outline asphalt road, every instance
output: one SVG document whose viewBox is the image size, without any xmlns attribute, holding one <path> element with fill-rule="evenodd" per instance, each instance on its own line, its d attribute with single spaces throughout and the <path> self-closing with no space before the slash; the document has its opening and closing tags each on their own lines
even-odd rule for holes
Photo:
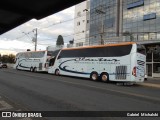
<svg viewBox="0 0 160 120">
<path fill-rule="evenodd" d="M 19 71 L 11 69 L 0 69 L 0 96 L 7 98 L 10 102 L 18 106 L 23 110 L 40 111 L 160 111 L 160 89 L 141 86 L 137 85 L 129 86 L 118 86 L 114 83 L 109 83 L 95 82 L 90 80 L 63 76 L 56 76 L 48 74 L 42 73 L 34 73 L 23 71 Z M 93 118 L 96 119 L 106 119 L 104 120 L 113 119 L 120 119 L 118 118 Z M 92 118 L 76 118 L 76 119 L 94 119 Z M 55 118 L 57 120 L 66 119 L 67 118 L 63 118 Z M 75 120 L 75 118 L 68 118 L 67 119 L 72 119 Z M 53 118 L 47 118 L 48 119 L 53 119 Z M 134 117 L 130 119 L 135 119 Z M 144 119 L 143 117 L 139 119 Z M 147 118 L 149 120 L 152 118 Z"/>
</svg>

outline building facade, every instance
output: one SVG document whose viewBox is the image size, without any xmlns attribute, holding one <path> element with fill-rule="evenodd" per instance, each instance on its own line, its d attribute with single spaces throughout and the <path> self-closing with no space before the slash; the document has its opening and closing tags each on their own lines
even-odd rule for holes
<svg viewBox="0 0 160 120">
<path fill-rule="evenodd" d="M 134 41 L 140 44 L 144 44 L 146 48 L 147 52 L 147 58 L 146 73 L 147 73 L 149 77 L 160 77 L 160 0 L 90 0 L 90 8 L 86 7 L 86 2 L 84 5 L 84 3 L 76 7 L 76 9 L 75 16 L 79 17 L 79 18 L 75 20 L 75 42 L 76 46 L 91 45 L 95 45 L 113 43 L 129 41 Z M 80 17 L 86 8 L 87 8 L 90 18 L 85 17 L 85 21 L 89 20 L 89 26 L 88 25 L 88 23 L 84 23 L 87 25 L 83 25 L 83 21 L 84 17 Z M 82 34 L 85 29 L 86 27 L 87 29 L 87 36 L 89 36 L 90 37 L 86 37 L 86 33 Z M 78 24 L 82 24 L 81 28 Z M 76 34 L 76 33 L 80 33 L 81 34 Z M 89 32 L 88 30 L 88 26 L 89 28 Z"/>
<path fill-rule="evenodd" d="M 122 19 L 123 29 L 123 33 L 125 33 L 126 32 L 130 34 L 124 38 L 126 42 L 127 41 L 135 41 L 137 42 L 145 45 L 147 52 L 147 63 L 146 67 L 147 67 L 146 71 L 149 77 L 160 77 L 160 0 L 123 0 Z"/>
<path fill-rule="evenodd" d="M 121 35 L 120 34 L 122 30 L 121 22 L 122 18 L 121 19 L 122 13 L 121 11 L 122 7 L 120 0 L 91 0 L 90 3 L 90 30 L 89 32 L 90 40 L 89 44 L 91 45 L 100 44 L 104 44 L 112 42 L 117 42 Z"/>
<path fill-rule="evenodd" d="M 83 46 L 87 45 L 89 38 L 89 7 L 90 9 L 89 4 L 90 6 L 89 1 L 90 0 L 86 0 L 88 1 L 85 1 L 81 3 L 76 5 L 75 8 L 75 13 L 74 28 L 74 46 L 76 47 Z"/>
</svg>

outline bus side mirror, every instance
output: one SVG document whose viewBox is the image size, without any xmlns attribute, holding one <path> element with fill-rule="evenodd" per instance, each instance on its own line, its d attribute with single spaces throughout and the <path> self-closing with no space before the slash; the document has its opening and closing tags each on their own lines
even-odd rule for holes
<svg viewBox="0 0 160 120">
<path fill-rule="evenodd" d="M 58 59 L 61 59 L 61 56 L 58 56 Z"/>
</svg>

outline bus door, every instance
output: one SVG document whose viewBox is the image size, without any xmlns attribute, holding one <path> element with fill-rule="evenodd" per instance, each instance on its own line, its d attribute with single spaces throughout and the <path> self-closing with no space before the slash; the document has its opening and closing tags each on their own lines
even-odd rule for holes
<svg viewBox="0 0 160 120">
<path fill-rule="evenodd" d="M 134 68 L 136 73 L 136 77 L 140 78 L 144 78 L 144 77 L 146 73 L 146 54 L 144 46 L 140 45 L 137 45 L 137 49 L 136 62 L 136 68 Z"/>
<path fill-rule="evenodd" d="M 52 57 L 49 62 L 49 66 L 53 66 L 55 62 L 56 56 L 54 57 Z"/>
</svg>

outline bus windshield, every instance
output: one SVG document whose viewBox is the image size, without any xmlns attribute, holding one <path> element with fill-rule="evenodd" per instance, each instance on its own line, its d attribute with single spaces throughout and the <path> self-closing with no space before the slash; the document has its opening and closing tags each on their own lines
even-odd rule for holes
<svg viewBox="0 0 160 120">
<path fill-rule="evenodd" d="M 47 56 L 49 56 L 53 57 L 57 56 L 58 52 L 59 54 L 60 48 L 59 50 L 51 51 L 47 51 Z"/>
</svg>

